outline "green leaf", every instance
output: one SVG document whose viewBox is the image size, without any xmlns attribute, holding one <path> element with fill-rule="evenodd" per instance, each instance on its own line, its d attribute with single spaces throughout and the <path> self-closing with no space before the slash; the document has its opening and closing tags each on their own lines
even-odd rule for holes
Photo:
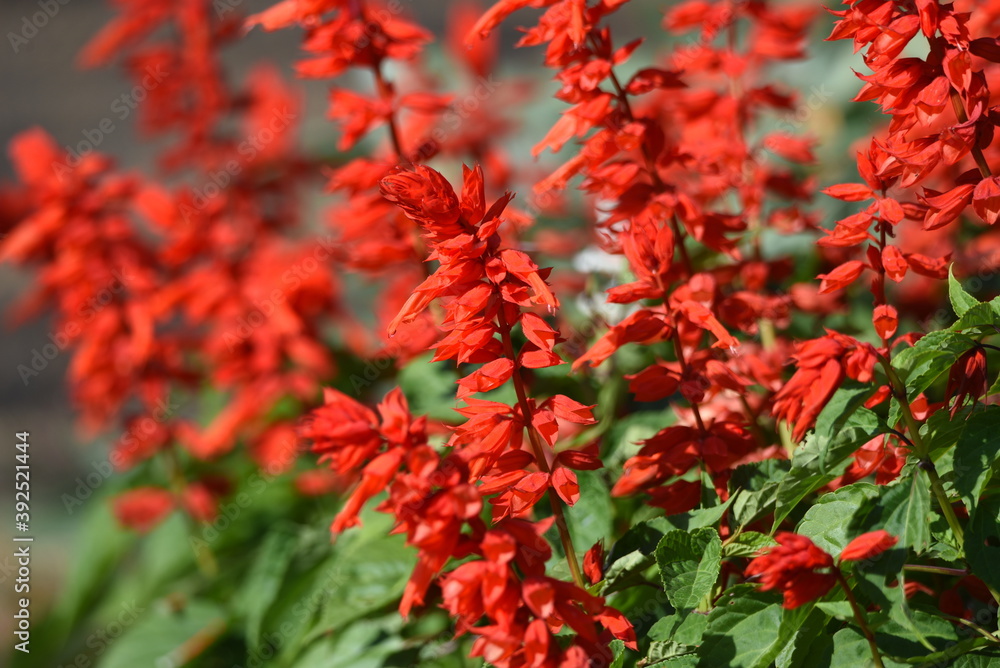
<svg viewBox="0 0 1000 668">
<path fill-rule="evenodd" d="M 597 541 L 612 535 L 612 526 L 614 511 L 609 490 L 598 471 L 578 471 L 577 476 L 580 488 L 580 496 L 577 502 L 565 511 L 575 549 L 583 554 Z"/>
<path fill-rule="evenodd" d="M 818 603 L 809 615 L 775 659 L 775 665 L 779 668 L 817 668 L 832 651 L 832 636 L 827 631 L 829 617 Z"/>
<path fill-rule="evenodd" d="M 701 643 L 709 619 L 708 615 L 692 612 L 686 613 L 677 613 L 666 616 L 657 621 L 649 630 L 647 635 L 651 640 L 660 641 L 671 641 L 684 645 L 695 646 Z"/>
<path fill-rule="evenodd" d="M 738 526 L 745 526 L 773 511 L 776 502 L 779 483 L 792 467 L 788 460 L 769 459 L 763 461 L 741 465 L 734 470 L 729 482 L 730 497 L 735 499 L 732 504 L 732 517 Z"/>
<path fill-rule="evenodd" d="M 1000 653 L 987 654 L 971 653 L 958 657 L 952 665 L 952 668 L 1000 668 Z"/>
<path fill-rule="evenodd" d="M 944 330 L 927 333 L 911 347 L 904 349 L 894 356 L 892 365 L 899 373 L 907 388 L 907 396 L 911 400 L 929 388 L 931 384 L 957 361 L 958 357 L 974 346 L 976 342 L 968 336 L 954 331 Z M 898 419 L 898 406 L 894 414 L 890 414 L 889 424 L 894 424 Z"/>
<path fill-rule="evenodd" d="M 702 508 L 690 511 L 687 528 L 691 530 L 699 528 L 714 526 L 718 523 L 734 501 L 735 496 L 732 496 L 724 502 L 714 506 L 706 508 Z M 707 486 L 703 481 L 703 487 Z"/>
<path fill-rule="evenodd" d="M 329 587 L 329 597 L 324 602 L 322 613 L 310 638 L 315 634 L 322 634 L 341 628 L 347 624 L 397 600 L 411 574 L 415 561 L 415 556 L 411 550 L 404 547 L 403 536 L 394 535 L 352 543 L 344 553 L 336 554 L 333 560 L 334 578 Z"/>
<path fill-rule="evenodd" d="M 930 528 L 931 518 L 930 489 L 924 473 L 918 470 L 910 480 L 903 480 L 892 486 L 885 488 L 880 504 L 883 510 L 884 523 L 882 529 L 899 538 L 899 547 L 912 547 L 918 554 L 926 550 L 929 545 L 931 536 Z"/>
<path fill-rule="evenodd" d="M 849 602 L 845 600 L 839 601 L 821 601 L 816 603 L 816 607 L 825 613 L 841 620 L 848 620 L 853 619 L 853 610 Z"/>
<path fill-rule="evenodd" d="M 833 650 L 832 659 L 829 664 L 824 664 L 824 668 L 869 668 L 875 665 L 869 644 L 861 632 L 852 626 L 838 630 L 833 637 Z M 899 668 L 906 665 L 892 660 L 882 655 L 883 665 L 887 668 Z"/>
<path fill-rule="evenodd" d="M 108 580 L 115 575 L 117 566 L 135 541 L 135 535 L 122 530 L 111 514 L 110 506 L 103 498 L 92 499 L 82 519 L 79 534 L 74 538 L 75 546 L 70 572 L 66 584 L 62 587 L 55 614 L 68 625 L 74 624 L 89 608 L 93 607 L 107 589 Z"/>
<path fill-rule="evenodd" d="M 810 614 L 811 608 L 806 606 L 794 611 L 784 611 L 778 603 L 775 596 L 760 592 L 750 585 L 738 585 L 724 593 L 717 607 L 711 611 L 707 627 L 699 651 L 698 668 L 764 668 L 772 663 Z"/>
<path fill-rule="evenodd" d="M 453 422 L 456 417 L 453 407 L 454 403 L 453 394 L 458 375 L 453 366 L 443 362 L 430 363 L 431 353 L 410 362 L 398 372 L 397 381 L 405 395 L 414 414 L 423 415 L 446 422 Z M 361 375 L 352 376 L 355 391 L 374 382 L 384 373 L 370 363 Z"/>
<path fill-rule="evenodd" d="M 258 552 L 255 560 L 241 590 L 242 607 L 246 612 L 246 625 L 247 643 L 250 648 L 255 648 L 259 645 L 261 627 L 264 617 L 274 601 L 282 584 L 286 572 L 295 554 L 297 539 L 281 529 L 268 534 Z"/>
<path fill-rule="evenodd" d="M 723 545 L 723 557 L 750 557 L 754 556 L 763 548 L 772 546 L 777 544 L 775 540 L 769 535 L 758 532 L 748 531 L 739 534 L 733 539 Z"/>
<path fill-rule="evenodd" d="M 405 640 L 400 637 L 402 621 L 398 614 L 391 614 L 381 618 L 355 622 L 337 634 L 324 637 L 311 644 L 298 658 L 293 668 L 312 668 L 319 665 L 325 668 L 379 668 L 385 665 L 387 658 L 405 647 Z M 255 664 L 251 661 L 247 661 L 248 667 Z M 271 664 L 263 661 L 262 666 Z"/>
<path fill-rule="evenodd" d="M 971 572 L 995 589 L 1000 589 L 1000 497 L 992 496 L 983 498 L 971 512 L 970 520 L 965 528 L 964 545 L 966 556 Z"/>
<path fill-rule="evenodd" d="M 614 561 L 606 570 L 604 576 L 605 587 L 601 594 L 609 594 L 629 586 L 638 576 L 655 562 L 655 558 L 651 555 L 636 550 Z"/>
<path fill-rule="evenodd" d="M 174 610 L 166 605 L 159 605 L 156 610 L 140 611 L 137 621 L 117 640 L 110 647 L 99 664 L 99 668 L 135 668 L 139 666 L 183 665 L 209 646 L 225 629 L 226 624 L 223 609 L 207 601 L 189 600 L 181 610 Z"/>
<path fill-rule="evenodd" d="M 848 459 L 859 447 L 884 430 L 884 425 L 875 413 L 865 408 L 858 408 L 871 392 L 871 388 L 862 389 L 853 387 L 839 389 L 817 420 L 817 428 L 794 453 L 791 469 L 779 485 L 773 526 L 777 527 L 780 523 L 803 498 L 843 473 Z M 822 419 L 823 432 L 818 431 Z"/>
<path fill-rule="evenodd" d="M 623 641 L 615 638 L 610 644 L 610 648 L 612 651 L 613 659 L 608 668 L 622 668 L 626 657 L 625 652 L 626 647 Z"/>
<path fill-rule="evenodd" d="M 959 331 L 978 330 L 982 327 L 984 332 L 993 333 L 990 330 L 993 326 L 1000 325 L 1000 314 L 993 308 L 992 304 L 986 304 L 980 303 L 971 307 L 960 317 L 958 321 L 948 328 L 951 331 Z"/>
<path fill-rule="evenodd" d="M 981 303 L 976 299 L 967 293 L 954 275 L 952 267 L 949 267 L 949 298 L 953 308 L 957 316 L 961 317 L 971 308 Z"/>
<path fill-rule="evenodd" d="M 690 610 L 696 608 L 711 592 L 720 572 L 721 556 L 721 540 L 715 529 L 707 528 L 699 528 L 690 533 L 679 530 L 667 532 L 658 544 L 655 553 L 664 589 L 672 605 L 679 610 Z"/>
<path fill-rule="evenodd" d="M 989 406 L 983 411 L 972 416 L 966 423 L 965 428 L 958 439 L 954 454 L 953 464 L 955 489 L 959 492 L 968 509 L 974 509 L 985 485 L 989 480 L 1000 449 L 1000 439 L 996 431 L 1000 425 L 1000 406 Z"/>
<path fill-rule="evenodd" d="M 640 574 L 655 563 L 655 548 L 666 531 L 656 526 L 663 523 L 654 520 L 639 523 L 633 526 L 618 540 L 612 545 L 607 557 L 608 566 L 605 571 L 605 588 L 602 593 L 607 594 L 623 589 L 639 579 Z"/>
<path fill-rule="evenodd" d="M 797 533 L 807 536 L 820 548 L 832 555 L 838 555 L 852 538 L 859 533 L 857 527 L 871 508 L 871 502 L 879 496 L 878 486 L 867 483 L 855 483 L 819 497 L 807 511 L 796 529 Z"/>
</svg>

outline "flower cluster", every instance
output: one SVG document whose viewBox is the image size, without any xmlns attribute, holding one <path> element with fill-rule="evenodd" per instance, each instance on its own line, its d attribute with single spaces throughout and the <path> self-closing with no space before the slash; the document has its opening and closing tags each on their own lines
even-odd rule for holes
<svg viewBox="0 0 1000 668">
<path fill-rule="evenodd" d="M 890 645 L 893 660 L 916 665 L 997 650 L 996 616 L 981 614 L 1000 599 L 995 523 L 1000 482 L 995 476 L 1000 300 L 979 301 L 998 292 L 1000 193 L 994 132 L 1000 117 L 1000 5 L 972 0 L 847 0 L 840 9 L 766 0 L 684 0 L 659 9 L 623 0 L 457 0 L 443 19 L 444 44 L 421 23 L 435 4 L 374 0 L 282 0 L 247 17 L 234 2 L 115 0 L 116 15 L 80 56 L 87 67 L 118 62 L 146 94 L 135 118 L 158 147 L 157 176 L 125 171 L 91 149 L 65 152 L 40 128 L 17 135 L 8 148 L 18 182 L 0 187 L 0 260 L 36 269 L 32 291 L 14 312 L 20 319 L 54 311 L 52 349 L 69 351 L 68 389 L 84 429 L 114 434 L 110 463 L 130 472 L 112 495 L 112 516 L 125 528 L 174 540 L 187 530 L 201 577 L 149 584 L 155 595 L 215 604 L 232 616 L 181 647 L 230 666 L 263 649 L 264 629 L 280 627 L 277 663 L 304 666 L 356 640 L 391 666 L 423 661 L 437 643 L 499 668 L 569 668 L 661 664 L 801 667 L 855 662 L 862 640 L 879 668 Z M 833 93 L 793 89 L 815 27 L 833 23 L 829 41 L 850 40 L 867 67 L 855 102 L 875 102 L 885 123 L 860 140 L 856 178 L 845 178 L 820 149 Z M 513 134 L 536 83 L 497 73 L 501 26 L 528 8 L 537 10 L 516 46 L 540 48 L 562 110 L 519 157 Z M 227 46 L 295 28 L 302 32 L 297 77 L 327 82 L 326 114 L 340 133 L 299 141 L 304 99 L 272 64 L 227 68 Z M 326 564 L 336 573 L 378 574 L 371 597 L 326 590 L 316 578 Z M 405 577 L 383 577 L 376 561 L 405 551 Z M 222 518 L 241 528 L 213 545 L 197 539 Z M 323 612 L 300 615 L 301 591 Z M 26 385 L 45 367 L 18 366 Z M 660 25 L 627 20 L 655 11 Z M 885 643 L 894 632 L 921 642 Z"/>
<path fill-rule="evenodd" d="M 420 165 L 395 170 L 381 181 L 382 193 L 420 227 L 437 269 L 415 289 L 390 325 L 390 334 L 421 315 L 434 302 L 442 304 L 441 327 L 447 334 L 434 345 L 434 359 L 481 366 L 458 381 L 458 397 L 467 405 L 456 410 L 468 420 L 453 430 L 445 457 L 428 444 L 426 419 L 411 419 L 401 392 L 393 390 L 379 407 L 380 422 L 374 413 L 342 394 L 330 391 L 302 432 L 337 473 L 351 473 L 360 480 L 332 526 L 335 533 L 355 524 L 361 505 L 386 488 L 389 496 L 378 508 L 395 516 L 398 528 L 419 551 L 419 561 L 399 607 L 403 615 L 424 602 L 429 585 L 452 560 L 477 555 L 440 578 L 442 605 L 457 619 L 457 631 L 479 635 L 472 653 L 497 666 L 585 666 L 610 637 L 618 637 L 635 647 L 635 635 L 627 619 L 586 590 L 560 503 L 572 506 L 580 496 L 575 470 L 601 468 L 601 461 L 588 450 L 556 449 L 561 435 L 574 426 L 595 424 L 590 408 L 560 394 L 540 402 L 529 396 L 522 372 L 564 363 L 552 351 L 560 336 L 533 308 L 555 309 L 559 304 L 544 280 L 548 273 L 521 251 L 503 246 L 499 231 L 511 193 L 487 206 L 482 169 L 464 169 L 461 197 L 437 171 Z M 546 563 L 554 554 L 543 534 L 556 522 L 574 584 L 546 576 Z M 513 406 L 471 396 L 496 389 L 511 381 L 519 401 Z M 548 494 L 553 516 L 533 522 L 533 509 Z M 552 634 L 566 625 L 576 634 L 569 648 L 561 646 Z M 480 517 L 485 499 L 492 505 L 492 522 L 486 525 Z M 517 326 L 527 342 L 515 351 L 512 334 Z"/>
</svg>

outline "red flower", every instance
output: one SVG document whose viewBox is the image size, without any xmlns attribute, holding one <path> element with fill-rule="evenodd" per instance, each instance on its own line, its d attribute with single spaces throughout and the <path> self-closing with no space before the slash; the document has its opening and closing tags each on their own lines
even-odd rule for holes
<svg viewBox="0 0 1000 668">
<path fill-rule="evenodd" d="M 783 608 L 793 609 L 824 596 L 838 582 L 833 570 L 836 566 L 832 557 L 820 549 L 807 537 L 787 532 L 779 532 L 774 536 L 779 545 L 765 549 L 763 554 L 751 561 L 746 570 L 748 576 L 759 578 L 762 590 L 780 590 L 784 599 Z"/>
<path fill-rule="evenodd" d="M 168 516 L 175 506 L 174 497 L 170 492 L 164 489 L 153 487 L 140 487 L 121 494 L 113 500 L 113 513 L 121 525 L 141 533 L 147 533 L 153 529 Z"/>
<path fill-rule="evenodd" d="M 797 371 L 775 397 L 773 413 L 775 417 L 796 425 L 792 435 L 795 440 L 801 440 L 814 423 L 816 418 L 846 376 L 861 382 L 870 382 L 876 360 L 876 352 L 872 346 L 843 335 L 828 331 L 827 336 L 797 344 L 796 352 L 791 358 L 797 362 Z"/>
<path fill-rule="evenodd" d="M 854 539 L 842 549 L 839 559 L 841 561 L 859 561 L 869 559 L 890 549 L 898 543 L 898 539 L 882 529 L 872 532 L 866 533 Z"/>
<path fill-rule="evenodd" d="M 987 359 L 985 348 L 978 345 L 961 355 L 951 367 L 945 393 L 953 402 L 950 412 L 952 418 L 963 406 L 967 398 L 973 399 L 973 405 L 987 394 L 989 379 L 987 368 Z"/>
</svg>

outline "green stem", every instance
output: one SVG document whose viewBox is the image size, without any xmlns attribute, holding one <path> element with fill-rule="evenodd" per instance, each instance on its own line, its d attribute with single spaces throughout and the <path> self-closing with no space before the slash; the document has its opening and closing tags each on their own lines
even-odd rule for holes
<svg viewBox="0 0 1000 668">
<path fill-rule="evenodd" d="M 959 577 L 963 577 L 969 574 L 969 571 L 965 569 L 959 569 L 918 564 L 905 564 L 903 568 L 908 571 L 932 573 Z"/>
<path fill-rule="evenodd" d="M 765 350 L 771 351 L 777 347 L 777 337 L 774 323 L 770 319 L 762 318 L 758 324 L 762 344 Z M 788 424 L 782 421 L 776 421 L 776 427 L 782 444 L 788 455 L 789 459 L 792 458 L 796 445 L 792 438 L 792 432 Z"/>
<path fill-rule="evenodd" d="M 176 453 L 172 448 L 166 450 L 164 459 L 171 488 L 175 496 L 178 500 L 182 498 L 187 485 Z M 218 565 L 210 549 L 195 547 L 194 554 L 199 571 L 208 579 L 214 578 L 218 573 Z M 183 512 L 192 534 L 198 529 L 197 523 L 188 512 Z"/>
<path fill-rule="evenodd" d="M 522 415 L 527 422 L 526 427 L 536 461 L 542 472 L 549 473 L 550 469 L 543 446 L 539 440 L 537 432 L 531 423 L 532 412 L 514 350 L 510 334 L 511 326 L 506 320 L 503 303 L 498 310 L 498 322 L 505 355 L 515 364 L 512 379 Z M 582 589 L 586 590 L 588 586 L 583 576 L 572 540 L 561 502 L 550 489 L 548 496 L 561 542 L 574 583 Z"/>
<path fill-rule="evenodd" d="M 869 645 L 873 660 L 877 668 L 884 668 L 884 666 L 873 634 L 861 609 L 856 600 L 850 587 L 839 568 L 835 568 L 835 574 L 839 584 L 842 588 L 851 607 L 855 618 L 863 633 Z"/>
<path fill-rule="evenodd" d="M 905 386 L 902 382 L 890 363 L 885 357 L 880 355 L 879 360 L 889 380 L 894 395 L 900 405 L 902 416 L 908 430 L 910 439 L 913 444 L 915 453 L 928 476 L 930 483 L 931 489 L 959 545 L 964 545 L 964 532 L 949 499 L 932 461 L 929 456 L 929 448 L 924 442 L 919 432 L 919 424 L 913 415 L 908 399 Z"/>
</svg>

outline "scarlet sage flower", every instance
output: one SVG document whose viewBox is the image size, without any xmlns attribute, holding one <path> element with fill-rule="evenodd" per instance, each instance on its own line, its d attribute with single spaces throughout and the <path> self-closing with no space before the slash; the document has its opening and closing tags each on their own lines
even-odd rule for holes
<svg viewBox="0 0 1000 668">
<path fill-rule="evenodd" d="M 752 560 L 745 571 L 748 576 L 759 579 L 762 591 L 773 590 L 781 591 L 784 599 L 783 608 L 793 609 L 824 596 L 838 583 L 838 573 L 834 570 L 840 567 L 833 557 L 816 546 L 808 537 L 788 532 L 779 532 L 774 536 L 779 545 L 764 549 L 761 555 Z M 841 552 L 839 562 L 858 561 L 872 558 L 893 547 L 899 540 L 883 530 L 862 534 L 850 542 Z"/>
<path fill-rule="evenodd" d="M 794 425 L 793 436 L 794 440 L 801 440 L 814 423 L 820 412 L 846 377 L 862 382 L 870 382 L 878 355 L 873 347 L 845 335 L 828 330 L 827 336 L 798 344 L 792 359 L 796 362 L 797 371 L 775 396 L 773 412 L 775 417 Z"/>
<path fill-rule="evenodd" d="M 162 522 L 176 506 L 173 495 L 167 490 L 154 487 L 142 487 L 130 490 L 116 497 L 112 504 L 114 514 L 119 523 L 125 527 L 143 533 L 149 532 Z"/>
<path fill-rule="evenodd" d="M 966 399 L 972 398 L 973 405 L 986 395 L 989 387 L 989 377 L 987 371 L 987 358 L 985 349 L 982 345 L 977 345 L 960 356 L 950 369 L 945 393 L 953 402 L 950 413 L 953 418 L 965 403 Z"/>
</svg>

